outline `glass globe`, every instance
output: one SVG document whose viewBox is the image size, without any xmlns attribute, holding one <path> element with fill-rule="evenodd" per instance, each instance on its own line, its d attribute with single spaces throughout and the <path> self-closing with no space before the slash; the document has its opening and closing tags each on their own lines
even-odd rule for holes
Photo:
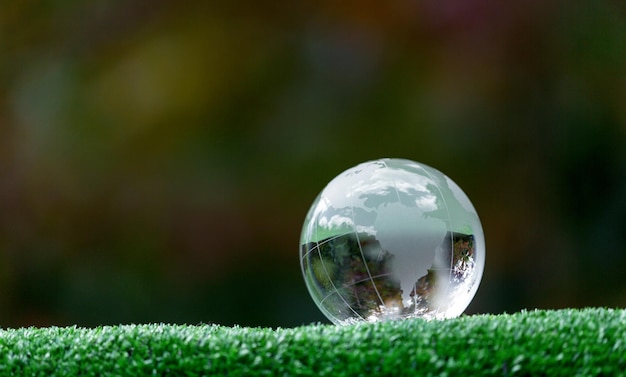
<svg viewBox="0 0 626 377">
<path fill-rule="evenodd" d="M 366 321 L 370 322 L 409 318 L 442 319 L 459 316 L 466 309 L 476 292 L 481 279 L 485 260 L 485 245 L 482 227 L 477 214 L 469 199 L 456 183 L 436 169 L 417 162 L 401 159 L 381 159 L 360 164 L 340 174 L 325 187 L 315 200 L 306 216 L 301 235 L 300 255 L 302 272 L 310 294 L 319 308 L 333 323 L 341 325 Z"/>
</svg>

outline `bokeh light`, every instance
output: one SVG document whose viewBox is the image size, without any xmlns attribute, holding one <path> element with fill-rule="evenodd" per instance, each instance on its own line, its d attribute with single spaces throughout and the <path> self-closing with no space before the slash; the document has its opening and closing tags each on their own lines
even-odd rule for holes
<svg viewBox="0 0 626 377">
<path fill-rule="evenodd" d="M 498 3 L 479 0 L 411 3 L 403 1 L 382 5 L 351 1 L 305 4 L 232 2 L 217 4 L 189 0 L 177 2 L 135 0 L 123 2 L 9 2 L 0 7 L 0 327 L 161 322 L 288 326 L 325 320 L 309 298 L 299 270 L 298 241 L 303 218 L 318 189 L 347 166 L 385 156 L 399 156 L 438 167 L 462 186 L 480 214 L 489 247 L 489 257 L 481 286 L 466 313 L 515 311 L 519 309 L 625 305 L 626 225 L 626 18 L 623 3 L 605 0 Z"/>
</svg>

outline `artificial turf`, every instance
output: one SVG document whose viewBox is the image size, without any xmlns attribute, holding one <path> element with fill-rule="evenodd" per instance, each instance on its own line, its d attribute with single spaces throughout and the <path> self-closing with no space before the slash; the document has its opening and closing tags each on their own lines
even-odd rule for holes
<svg viewBox="0 0 626 377">
<path fill-rule="evenodd" d="M 195 376 L 208 375 L 231 376 L 477 376 L 597 376 L 626 375 L 626 309 L 596 309 L 577 310 L 525 311 L 513 314 L 467 316 L 441 321 L 407 320 L 372 324 L 366 323 L 342 327 L 330 325 L 311 325 L 290 329 L 231 327 L 215 325 L 173 325 L 159 324 L 106 326 L 94 328 L 62 327 L 5 329 L 0 331 L 0 376 L 153 376 L 174 375 Z"/>
</svg>

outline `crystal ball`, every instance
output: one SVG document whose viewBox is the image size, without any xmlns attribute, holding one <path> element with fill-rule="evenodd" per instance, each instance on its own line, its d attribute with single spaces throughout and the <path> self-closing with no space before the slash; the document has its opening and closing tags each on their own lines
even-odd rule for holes
<svg viewBox="0 0 626 377">
<path fill-rule="evenodd" d="M 343 172 L 329 183 L 314 201 L 305 219 L 300 240 L 300 261 L 305 282 L 314 301 L 328 319 L 338 325 L 410 318 L 441 319 L 456 317 L 463 313 L 476 293 L 482 276 L 485 259 L 485 245 L 482 227 L 475 209 L 467 196 L 456 183 L 439 171 L 425 164 L 403 159 L 381 159 L 360 164 Z"/>
</svg>

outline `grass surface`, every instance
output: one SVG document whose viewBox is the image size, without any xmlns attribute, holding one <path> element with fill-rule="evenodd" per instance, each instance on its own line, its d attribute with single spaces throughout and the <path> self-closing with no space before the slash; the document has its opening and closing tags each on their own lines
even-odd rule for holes
<svg viewBox="0 0 626 377">
<path fill-rule="evenodd" d="M 270 376 L 300 375 L 315 376 L 452 376 L 456 375 L 489 376 L 569 376 L 626 375 L 626 310 L 598 309 L 522 312 L 510 315 L 477 315 L 442 321 L 414 320 L 338 327 L 330 325 L 313 325 L 292 329 L 245 328 L 211 325 L 189 326 L 163 324 L 108 326 L 89 329 L 72 327 L 28 328 L 0 330 L 0 376 L 98 376 L 102 375 L 135 376 L 187 375 Z"/>
</svg>

